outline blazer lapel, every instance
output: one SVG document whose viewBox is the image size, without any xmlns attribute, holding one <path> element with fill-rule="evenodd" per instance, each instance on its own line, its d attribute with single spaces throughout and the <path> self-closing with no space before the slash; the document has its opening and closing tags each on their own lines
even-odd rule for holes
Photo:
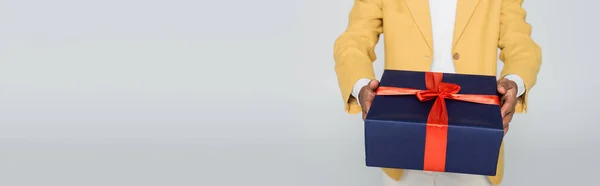
<svg viewBox="0 0 600 186">
<path fill-rule="evenodd" d="M 457 10 L 456 15 L 455 26 L 453 42 L 453 47 L 455 46 L 460 39 L 468 23 L 476 8 L 479 4 L 480 0 L 458 0 L 457 5 Z"/>
<path fill-rule="evenodd" d="M 427 0 L 405 0 L 407 7 L 409 7 L 410 11 L 422 34 L 428 45 L 430 50 L 433 51 L 432 46 L 433 48 L 432 39 L 432 33 L 430 13 L 429 5 L 429 1 Z"/>
</svg>

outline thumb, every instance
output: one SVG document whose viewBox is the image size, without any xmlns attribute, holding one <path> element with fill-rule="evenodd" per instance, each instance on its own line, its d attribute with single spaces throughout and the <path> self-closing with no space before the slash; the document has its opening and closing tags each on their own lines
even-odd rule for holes
<svg viewBox="0 0 600 186">
<path fill-rule="evenodd" d="M 497 89 L 500 94 L 506 94 L 507 90 L 503 84 L 501 82 L 499 85 L 498 83 Z"/>
<path fill-rule="evenodd" d="M 378 88 L 379 82 L 376 80 L 371 80 L 369 83 L 369 88 L 372 90 L 376 90 Z"/>
</svg>

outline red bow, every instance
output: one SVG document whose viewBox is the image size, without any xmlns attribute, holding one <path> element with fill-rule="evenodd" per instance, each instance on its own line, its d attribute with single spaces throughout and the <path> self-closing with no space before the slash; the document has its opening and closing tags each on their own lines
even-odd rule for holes
<svg viewBox="0 0 600 186">
<path fill-rule="evenodd" d="M 390 87 L 380 86 L 375 93 L 378 95 L 415 95 L 421 102 L 437 99 L 432 107 L 428 116 L 426 131 L 424 162 L 424 170 L 444 172 L 445 170 L 448 123 L 448 117 L 445 99 L 450 99 L 485 104 L 500 105 L 499 97 L 495 95 L 479 95 L 457 94 L 460 90 L 460 86 L 456 84 L 442 82 L 443 73 L 429 72 L 425 72 L 425 81 L 427 90 L 421 90 L 408 88 Z"/>
</svg>

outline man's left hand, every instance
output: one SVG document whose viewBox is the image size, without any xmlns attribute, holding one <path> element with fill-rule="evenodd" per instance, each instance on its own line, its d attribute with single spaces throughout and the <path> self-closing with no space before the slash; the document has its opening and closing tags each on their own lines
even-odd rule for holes
<svg viewBox="0 0 600 186">
<path fill-rule="evenodd" d="M 502 78 L 497 83 L 497 88 L 498 92 L 502 95 L 501 100 L 501 109 L 502 117 L 504 128 L 504 133 L 506 134 L 509 128 L 509 124 L 512 119 L 515 112 L 515 108 L 517 103 L 517 97 L 518 87 L 515 82 L 508 79 Z"/>
</svg>

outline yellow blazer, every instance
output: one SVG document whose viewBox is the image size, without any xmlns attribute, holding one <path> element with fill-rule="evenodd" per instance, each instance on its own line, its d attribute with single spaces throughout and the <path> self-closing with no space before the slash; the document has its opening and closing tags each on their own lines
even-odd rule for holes
<svg viewBox="0 0 600 186">
<path fill-rule="evenodd" d="M 361 109 L 356 100 L 351 94 L 354 84 L 361 78 L 375 79 L 372 63 L 376 58 L 374 50 L 381 34 L 385 34 L 384 42 L 385 50 L 385 69 L 429 71 L 432 61 L 432 30 L 430 20 L 429 4 L 427 0 L 355 0 L 349 16 L 349 23 L 345 32 L 336 40 L 334 48 L 335 68 L 346 112 L 353 114 L 360 113 Z M 458 0 L 452 52 L 457 73 L 468 74 L 496 75 L 497 69 L 498 49 L 500 49 L 500 58 L 504 65 L 500 75 L 515 74 L 523 79 L 526 91 L 519 99 L 516 109 L 518 113 L 526 111 L 528 93 L 536 82 L 536 77 L 541 64 L 541 49 L 531 38 L 531 26 L 525 21 L 526 13 L 522 6 L 523 0 Z M 492 184 L 496 185 L 500 183 L 503 175 L 503 145 L 500 152 L 497 175 L 489 178 Z M 402 170 L 383 168 L 384 172 L 392 178 L 398 180 L 402 175 Z"/>
</svg>

